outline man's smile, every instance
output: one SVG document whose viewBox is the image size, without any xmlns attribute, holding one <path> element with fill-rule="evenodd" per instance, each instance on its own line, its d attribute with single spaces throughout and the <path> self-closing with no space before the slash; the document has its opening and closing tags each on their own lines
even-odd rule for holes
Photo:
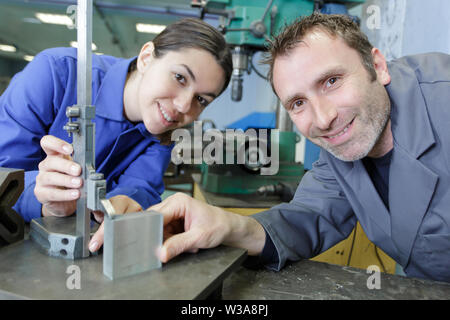
<svg viewBox="0 0 450 320">
<path fill-rule="evenodd" d="M 325 135 L 321 135 L 320 138 L 321 138 L 327 142 L 328 144 L 335 145 L 341 144 L 350 138 L 351 132 L 353 127 L 354 121 L 354 117 L 346 126 L 338 130 L 336 130 L 330 133 Z"/>
</svg>

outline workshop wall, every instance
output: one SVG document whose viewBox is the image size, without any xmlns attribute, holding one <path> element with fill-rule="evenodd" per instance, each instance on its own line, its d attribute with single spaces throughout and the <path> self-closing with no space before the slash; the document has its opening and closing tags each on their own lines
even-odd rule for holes
<svg viewBox="0 0 450 320">
<path fill-rule="evenodd" d="M 397 0 L 393 1 L 379 0 L 367 0 L 363 6 L 361 28 L 368 36 L 372 44 L 380 49 L 389 61 L 402 56 L 435 51 L 436 52 L 450 53 L 450 20 L 448 16 L 450 12 L 450 1 L 446 0 L 430 0 L 426 1 L 418 0 Z M 376 18 L 379 13 L 379 19 Z"/>
<path fill-rule="evenodd" d="M 14 75 L 15 74 L 20 71 L 26 66 L 27 62 L 19 60 L 3 58 L 0 58 L 0 96 L 7 87 L 10 81 L 10 80 Z"/>
<path fill-rule="evenodd" d="M 426 1 L 414 0 L 408 0 L 408 4 L 406 7 L 404 23 L 405 28 L 402 45 L 402 54 L 406 55 L 434 51 L 446 53 L 450 53 L 450 1 L 446 0 L 430 0 Z"/>
</svg>

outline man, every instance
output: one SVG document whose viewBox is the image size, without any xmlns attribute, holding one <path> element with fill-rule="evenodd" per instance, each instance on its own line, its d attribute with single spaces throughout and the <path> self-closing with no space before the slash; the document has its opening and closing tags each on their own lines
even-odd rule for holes
<svg viewBox="0 0 450 320">
<path fill-rule="evenodd" d="M 450 282 L 450 56 L 438 53 L 401 58 L 388 64 L 380 51 L 371 45 L 355 24 L 344 16 L 314 14 L 289 26 L 272 42 L 268 62 L 270 66 L 269 76 L 274 90 L 300 132 L 322 148 L 319 159 L 303 178 L 292 201 L 249 217 L 239 216 L 179 194 L 151 208 L 164 213 L 166 240 L 159 254 L 163 263 L 183 251 L 194 252 L 200 248 L 208 248 L 223 244 L 245 248 L 265 266 L 277 270 L 283 267 L 286 261 L 310 258 L 324 251 L 348 236 L 358 220 L 369 239 L 401 265 L 408 276 L 417 277 Z"/>
</svg>

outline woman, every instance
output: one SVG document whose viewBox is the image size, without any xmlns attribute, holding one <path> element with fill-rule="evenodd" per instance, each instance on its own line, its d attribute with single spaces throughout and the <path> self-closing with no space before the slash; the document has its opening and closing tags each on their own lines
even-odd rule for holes
<svg viewBox="0 0 450 320">
<path fill-rule="evenodd" d="M 92 62 L 92 103 L 97 108 L 94 121 L 96 126 L 95 155 L 97 171 L 103 173 L 107 182 L 107 196 L 118 213 L 135 212 L 159 202 L 164 187 L 162 178 L 171 158 L 170 132 L 195 120 L 203 110 L 210 103 L 226 89 L 232 72 L 231 55 L 222 35 L 212 27 L 201 20 L 189 18 L 173 23 L 151 41 L 143 46 L 138 57 L 127 59 L 94 55 Z M 67 216 L 74 214 L 83 181 L 80 177 L 81 167 L 70 159 L 73 150 L 69 136 L 63 128 L 67 121 L 66 106 L 76 105 L 76 48 L 57 48 L 43 51 L 21 72 L 12 79 L 11 83 L 0 99 L 0 163 L 1 167 L 21 168 L 25 170 L 25 189 L 14 208 L 27 221 L 40 216 Z M 90 251 L 98 251 L 103 241 L 103 224 L 91 240 Z"/>
</svg>

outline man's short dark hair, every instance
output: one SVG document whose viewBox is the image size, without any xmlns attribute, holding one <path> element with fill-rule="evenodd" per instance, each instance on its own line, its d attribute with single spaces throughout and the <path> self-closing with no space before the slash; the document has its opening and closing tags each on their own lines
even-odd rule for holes
<svg viewBox="0 0 450 320">
<path fill-rule="evenodd" d="M 338 37 L 342 38 L 349 47 L 356 50 L 360 56 L 363 64 L 374 82 L 377 76 L 373 64 L 373 60 L 371 51 L 373 47 L 364 33 L 360 29 L 358 25 L 348 16 L 335 14 L 331 15 L 318 13 L 314 13 L 309 16 L 297 19 L 294 23 L 287 25 L 274 39 L 269 42 L 268 51 L 269 53 L 263 61 L 270 66 L 268 77 L 273 89 L 273 72 L 274 62 L 277 57 L 287 54 L 301 42 L 307 35 L 313 31 L 318 30 L 325 32 L 334 38 Z"/>
</svg>

